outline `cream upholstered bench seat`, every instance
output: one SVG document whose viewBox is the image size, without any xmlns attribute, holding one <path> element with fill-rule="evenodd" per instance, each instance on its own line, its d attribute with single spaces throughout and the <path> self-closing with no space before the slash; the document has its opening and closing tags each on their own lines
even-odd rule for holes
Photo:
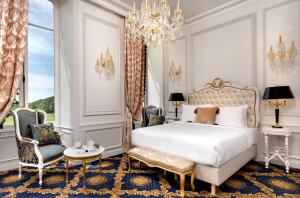
<svg viewBox="0 0 300 198">
<path fill-rule="evenodd" d="M 184 191 L 185 175 L 191 175 L 191 186 L 194 191 L 195 166 L 194 162 L 169 154 L 168 154 L 158 151 L 151 149 L 140 147 L 136 147 L 128 151 L 128 157 L 129 173 L 131 170 L 131 164 L 130 159 L 132 158 L 142 162 L 146 164 L 147 166 L 160 168 L 166 171 L 172 172 L 176 174 L 180 175 L 180 182 L 181 194 L 182 198 L 184 195 Z"/>
</svg>

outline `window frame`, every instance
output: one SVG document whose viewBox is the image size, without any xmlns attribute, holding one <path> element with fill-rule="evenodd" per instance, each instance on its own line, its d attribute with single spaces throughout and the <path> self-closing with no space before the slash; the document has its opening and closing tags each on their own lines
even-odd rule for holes
<svg viewBox="0 0 300 198">
<path fill-rule="evenodd" d="M 54 106 L 55 112 L 55 120 L 50 122 L 57 126 L 59 125 L 60 116 L 59 118 L 59 107 L 60 107 L 58 98 L 59 98 L 59 88 L 58 84 L 59 80 L 59 59 L 58 55 L 59 55 L 58 34 L 58 10 L 56 5 L 55 0 L 44 0 L 51 2 L 53 5 L 53 28 L 49 28 L 44 26 L 32 23 L 28 21 L 27 34 L 27 40 L 25 53 L 24 57 L 23 72 L 23 76 L 20 83 L 19 96 L 19 107 L 27 107 L 29 106 L 28 95 L 28 66 L 29 68 L 28 59 L 28 30 L 29 26 L 42 29 L 45 30 L 52 31 L 54 34 L 54 88 L 54 98 L 55 108 Z M 15 125 L 5 125 L 4 123 L 4 127 L 3 130 L 5 131 L 9 131 L 13 129 Z"/>
</svg>

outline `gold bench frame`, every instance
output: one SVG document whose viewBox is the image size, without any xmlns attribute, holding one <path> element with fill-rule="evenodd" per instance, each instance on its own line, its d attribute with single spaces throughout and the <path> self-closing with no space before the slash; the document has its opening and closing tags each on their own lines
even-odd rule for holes
<svg viewBox="0 0 300 198">
<path fill-rule="evenodd" d="M 185 191 L 184 193 L 185 177 L 187 175 L 191 175 L 191 185 L 193 192 L 195 189 L 194 181 L 196 172 L 195 169 L 195 165 L 193 165 L 192 169 L 188 171 L 184 172 L 181 172 L 177 170 L 173 170 L 165 166 L 163 165 L 165 164 L 156 164 L 149 162 L 145 161 L 145 159 L 139 159 L 138 157 L 130 155 L 130 153 L 127 153 L 128 163 L 128 173 L 132 172 L 131 171 L 131 158 L 132 158 L 139 161 L 139 162 L 143 162 L 145 164 L 149 167 L 153 168 L 153 167 L 162 169 L 163 171 L 164 169 L 164 175 L 166 175 L 166 171 L 171 172 L 180 176 L 180 188 L 181 196 L 184 197 Z"/>
</svg>

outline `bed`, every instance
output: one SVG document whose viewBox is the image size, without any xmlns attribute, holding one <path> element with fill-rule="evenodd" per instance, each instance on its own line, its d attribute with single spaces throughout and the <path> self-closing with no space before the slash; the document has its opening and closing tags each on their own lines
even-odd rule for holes
<svg viewBox="0 0 300 198">
<path fill-rule="evenodd" d="M 132 131 L 132 145 L 153 149 L 170 154 L 176 155 L 192 161 L 196 163 L 196 178 L 211 184 L 211 191 L 213 195 L 216 190 L 216 186 L 220 185 L 249 161 L 256 156 L 257 144 L 257 129 L 259 125 L 259 103 L 260 99 L 257 89 L 252 87 L 247 87 L 233 86 L 230 82 L 217 78 L 200 90 L 189 92 L 187 95 L 187 103 L 193 105 L 204 105 L 208 104 L 218 106 L 228 106 L 247 105 L 247 114 L 246 127 L 223 126 L 194 123 L 180 121 L 167 124 L 139 129 Z"/>
</svg>

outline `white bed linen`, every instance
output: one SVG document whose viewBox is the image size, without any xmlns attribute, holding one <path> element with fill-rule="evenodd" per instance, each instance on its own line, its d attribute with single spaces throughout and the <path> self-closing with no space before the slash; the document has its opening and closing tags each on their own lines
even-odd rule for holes
<svg viewBox="0 0 300 198">
<path fill-rule="evenodd" d="M 226 126 L 208 125 L 196 123 L 179 122 L 137 129 L 132 132 L 132 145 L 154 149 L 163 152 L 176 155 L 200 164 L 218 167 L 237 156 L 241 153 L 245 151 L 254 144 L 256 144 L 256 129 L 231 127 Z"/>
</svg>

